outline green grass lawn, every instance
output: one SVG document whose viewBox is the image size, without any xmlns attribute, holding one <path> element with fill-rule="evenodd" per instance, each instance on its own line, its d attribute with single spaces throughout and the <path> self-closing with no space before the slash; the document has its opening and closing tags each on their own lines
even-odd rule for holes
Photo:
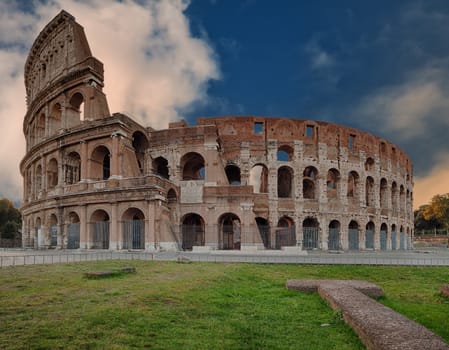
<svg viewBox="0 0 449 350">
<path fill-rule="evenodd" d="M 431 329 L 449 342 L 449 299 L 439 296 L 439 286 L 449 282 L 449 268 L 343 266 L 327 266 L 190 263 L 127 261 L 102 261 L 70 264 L 26 266 L 0 269 L 0 349 L 121 349 L 143 348 L 154 349 L 360 349 L 364 348 L 352 330 L 343 322 L 339 313 L 334 311 L 316 294 L 308 294 L 285 290 L 285 279 L 326 278 L 363 279 L 380 285 L 386 293 L 381 302 Z M 98 279 L 88 279 L 83 276 L 84 272 L 116 268 L 122 266 L 136 266 L 137 273 Z"/>
</svg>

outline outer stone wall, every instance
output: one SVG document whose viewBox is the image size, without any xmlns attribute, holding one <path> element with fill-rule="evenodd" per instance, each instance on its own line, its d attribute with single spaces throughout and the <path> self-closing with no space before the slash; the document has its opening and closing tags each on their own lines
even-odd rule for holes
<svg viewBox="0 0 449 350">
<path fill-rule="evenodd" d="M 23 232 L 25 245 L 38 248 L 157 249 L 280 249 L 290 246 L 299 249 L 346 250 L 392 250 L 409 249 L 413 230 L 412 196 L 413 184 L 412 164 L 406 154 L 392 143 L 368 133 L 331 123 L 297 119 L 250 117 L 200 118 L 195 126 L 189 126 L 183 121 L 171 123 L 168 129 L 156 130 L 140 125 L 124 114 L 109 114 L 106 98 L 102 91 L 103 81 L 102 64 L 91 55 L 82 27 L 67 12 L 61 12 L 38 36 L 28 59 L 25 74 L 28 96 L 28 110 L 24 120 L 24 132 L 27 142 L 27 152 L 21 163 L 21 171 L 24 178 Z M 80 59 L 72 62 L 57 55 L 68 55 L 64 50 L 53 52 L 56 68 L 49 63 L 44 65 L 46 48 L 51 47 L 55 37 L 68 41 L 59 43 Z M 62 36 L 57 33 L 68 28 L 73 35 Z M 46 80 L 39 83 L 33 77 L 42 77 L 44 68 Z"/>
</svg>

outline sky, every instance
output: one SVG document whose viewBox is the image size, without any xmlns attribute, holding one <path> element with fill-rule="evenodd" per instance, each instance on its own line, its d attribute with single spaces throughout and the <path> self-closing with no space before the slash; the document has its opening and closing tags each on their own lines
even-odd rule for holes
<svg viewBox="0 0 449 350">
<path fill-rule="evenodd" d="M 444 0 L 338 0 L 190 0 L 0 0 L 0 124 L 3 132 L 0 141 L 0 197 L 7 197 L 19 203 L 22 196 L 22 178 L 19 171 L 19 164 L 25 153 L 25 141 L 22 129 L 23 118 L 26 112 L 23 70 L 28 51 L 39 32 L 62 8 L 71 13 L 84 28 L 94 56 L 105 64 L 105 90 L 111 112 L 125 112 L 143 124 L 157 129 L 166 128 L 169 122 L 183 118 L 192 125 L 199 116 L 254 115 L 321 120 L 354 127 L 392 141 L 409 155 L 414 165 L 414 207 L 430 202 L 433 195 L 449 192 L 449 48 L 449 2 Z"/>
</svg>

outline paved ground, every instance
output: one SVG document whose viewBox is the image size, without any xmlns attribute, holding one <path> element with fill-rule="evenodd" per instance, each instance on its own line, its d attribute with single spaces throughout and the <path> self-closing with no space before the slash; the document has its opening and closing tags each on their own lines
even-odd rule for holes
<svg viewBox="0 0 449 350">
<path fill-rule="evenodd" d="M 385 252 L 372 252 L 367 251 L 355 252 L 335 253 L 314 251 L 307 254 L 273 250 L 265 251 L 220 251 L 198 252 L 160 252 L 89 250 L 34 250 L 12 249 L 0 249 L 0 267 L 20 265 L 61 263 L 83 261 L 115 259 L 132 260 L 159 260 L 166 261 L 185 260 L 207 262 L 232 262 L 265 263 L 314 264 L 376 265 L 406 265 L 429 266 L 449 266 L 449 251 L 445 249 L 434 250 L 430 249 L 423 250 Z"/>
</svg>

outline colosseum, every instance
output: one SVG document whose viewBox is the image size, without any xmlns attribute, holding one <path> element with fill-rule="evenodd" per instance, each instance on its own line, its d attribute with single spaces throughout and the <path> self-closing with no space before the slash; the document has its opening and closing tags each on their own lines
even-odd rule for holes
<svg viewBox="0 0 449 350">
<path fill-rule="evenodd" d="M 135 250 L 258 250 L 277 249 L 300 253 L 306 250 L 348 251 L 359 250 L 410 250 L 413 231 L 412 193 L 413 189 L 412 165 L 407 155 L 395 145 L 379 137 L 353 128 L 320 121 L 250 116 L 201 118 L 192 126 L 183 120 L 169 124 L 168 129 L 158 130 L 140 124 L 125 114 L 110 113 L 103 89 L 103 64 L 93 56 L 82 26 L 68 13 L 62 10 L 40 33 L 32 46 L 25 65 L 27 109 L 23 124 L 27 151 L 20 165 L 24 186 L 22 213 L 24 246 L 37 248 Z"/>
</svg>

